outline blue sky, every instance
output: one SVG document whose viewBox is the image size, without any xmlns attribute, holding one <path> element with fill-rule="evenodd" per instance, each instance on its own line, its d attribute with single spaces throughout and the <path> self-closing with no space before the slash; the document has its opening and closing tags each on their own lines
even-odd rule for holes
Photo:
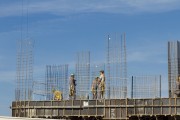
<svg viewBox="0 0 180 120">
<path fill-rule="evenodd" d="M 167 41 L 172 40 L 178 40 L 180 37 L 179 31 L 180 25 L 180 1 L 176 0 L 160 0 L 156 1 L 150 0 L 29 0 L 28 2 L 29 20 L 29 37 L 35 41 L 34 64 L 34 76 L 38 76 L 38 78 L 43 78 L 46 64 L 69 64 L 72 68 L 74 67 L 75 53 L 79 51 L 85 51 L 90 50 L 92 58 L 94 63 L 105 62 L 106 39 L 108 34 L 117 32 L 118 33 L 126 32 L 127 40 L 127 46 L 128 76 L 137 75 L 162 75 L 162 97 L 168 97 L 167 90 L 168 89 L 167 82 Z M 11 115 L 11 111 L 9 107 L 14 99 L 14 94 L 16 74 L 16 44 L 17 40 L 21 39 L 21 24 L 22 22 L 23 38 L 26 38 L 26 22 L 27 0 L 24 0 L 24 4 L 23 21 L 22 18 L 22 0 L 0 0 L 0 96 L 0 115 Z"/>
</svg>

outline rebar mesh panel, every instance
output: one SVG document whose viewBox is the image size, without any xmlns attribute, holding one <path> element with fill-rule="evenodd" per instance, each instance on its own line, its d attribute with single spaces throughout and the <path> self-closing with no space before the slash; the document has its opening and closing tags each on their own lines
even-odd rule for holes
<svg viewBox="0 0 180 120">
<path fill-rule="evenodd" d="M 180 76 L 180 42 L 178 41 L 170 41 L 172 42 L 168 42 L 168 74 L 169 90 L 169 97 L 173 97 L 175 92 L 176 86 L 176 80 L 178 77 L 179 74 Z"/>
<path fill-rule="evenodd" d="M 45 100 L 46 96 L 45 98 L 46 95 L 45 86 L 46 85 L 45 82 L 45 78 L 41 78 L 41 79 L 37 77 L 36 80 L 33 81 L 33 100 Z"/>
<path fill-rule="evenodd" d="M 90 83 L 90 52 L 78 52 L 77 54 L 76 69 L 75 77 L 77 84 L 76 88 L 77 88 L 79 89 L 76 89 L 77 95 L 76 94 L 78 100 L 79 99 L 83 99 L 87 98 L 88 95 L 89 97 Z"/>
<path fill-rule="evenodd" d="M 46 89 L 45 87 L 46 95 L 46 99 L 48 100 L 52 100 L 53 98 L 53 90 L 58 90 L 62 92 L 63 98 L 64 99 L 68 99 L 68 89 L 67 85 L 68 81 L 68 65 L 63 65 L 55 66 L 57 65 L 50 66 L 52 65 L 47 65 L 46 68 Z"/>
<path fill-rule="evenodd" d="M 33 74 L 33 55 L 34 41 L 29 39 L 25 39 L 23 40 L 19 40 L 17 44 L 18 48 L 17 49 L 17 68 L 16 77 L 17 75 L 16 81 L 15 98 L 16 101 L 23 100 L 32 100 L 32 92 Z"/>
<path fill-rule="evenodd" d="M 161 96 L 161 86 L 160 88 L 161 82 L 160 84 L 161 80 L 161 76 L 133 76 L 132 79 L 132 89 L 131 94 L 132 96 L 130 97 L 135 98 L 160 98 Z"/>
<path fill-rule="evenodd" d="M 125 34 L 119 35 L 120 34 L 116 34 L 114 35 L 110 35 L 108 36 L 107 59 L 107 78 L 106 82 L 107 86 L 106 88 L 107 92 L 106 93 L 107 98 L 112 98 L 110 99 L 116 98 L 114 99 L 122 98 L 126 98 L 127 96 L 127 74 L 126 57 L 126 41 Z"/>
</svg>

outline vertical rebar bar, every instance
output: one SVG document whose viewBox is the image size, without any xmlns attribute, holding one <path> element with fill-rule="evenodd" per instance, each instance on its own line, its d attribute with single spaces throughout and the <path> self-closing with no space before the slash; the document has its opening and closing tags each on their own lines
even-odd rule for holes
<svg viewBox="0 0 180 120">
<path fill-rule="evenodd" d="M 53 98 L 53 90 L 61 91 L 63 96 L 63 99 L 68 99 L 68 92 L 67 94 L 68 88 L 68 65 L 66 64 L 64 65 L 54 65 L 50 66 L 52 65 L 47 65 L 46 68 L 46 89 L 45 87 L 46 95 L 46 99 L 48 100 L 52 100 Z"/>
<path fill-rule="evenodd" d="M 131 87 L 131 97 L 133 100 L 133 77 L 132 75 L 132 79 L 131 82 L 132 80 Z"/>
<path fill-rule="evenodd" d="M 127 96 L 127 73 L 126 56 L 126 40 L 125 33 L 123 34 L 108 35 L 107 60 L 107 83 L 110 85 L 108 86 L 110 91 L 108 96 L 110 97 L 108 98 L 126 98 Z"/>
<path fill-rule="evenodd" d="M 180 59 L 179 61 L 180 55 L 180 42 L 178 41 L 169 41 L 168 44 L 168 75 L 169 91 L 169 97 L 174 97 L 176 82 L 176 80 L 180 74 L 180 68 L 179 70 L 180 64 Z"/>
<path fill-rule="evenodd" d="M 76 98 L 79 99 L 84 99 L 89 96 L 90 84 L 90 53 L 89 51 L 87 52 L 78 52 L 77 55 L 76 67 L 75 78 L 77 81 L 77 88 L 78 88 L 76 92 L 77 92 Z"/>
<path fill-rule="evenodd" d="M 20 100 L 32 100 L 32 96 L 33 76 L 33 55 L 34 41 L 29 39 L 24 39 L 26 40 L 22 40 L 18 41 L 17 59 L 17 69 L 16 76 L 17 74 L 16 87 L 16 94 L 15 98 L 17 101 Z"/>
<path fill-rule="evenodd" d="M 161 75 L 153 75 L 153 76 L 151 75 L 147 76 L 149 75 L 145 75 L 141 76 L 133 76 L 132 79 L 132 84 L 131 82 L 132 87 L 131 90 L 132 88 L 131 93 L 131 97 L 136 98 L 155 98 L 159 97 L 157 98 L 161 97 L 161 87 L 160 89 L 161 83 Z"/>
</svg>

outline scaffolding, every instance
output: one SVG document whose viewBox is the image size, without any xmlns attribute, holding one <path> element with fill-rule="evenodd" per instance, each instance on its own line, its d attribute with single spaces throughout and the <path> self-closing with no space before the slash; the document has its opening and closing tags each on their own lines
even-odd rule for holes
<svg viewBox="0 0 180 120">
<path fill-rule="evenodd" d="M 180 67 L 179 69 L 180 65 L 180 42 L 178 41 L 171 41 L 169 42 L 168 43 L 168 74 L 169 90 L 169 97 L 174 97 L 174 93 L 176 88 L 175 89 L 176 85 L 176 80 L 180 74 Z"/>
<path fill-rule="evenodd" d="M 45 84 L 46 97 L 47 100 L 52 100 L 53 98 L 53 90 L 57 90 L 62 92 L 63 98 L 63 99 L 67 99 L 68 97 L 68 86 L 67 88 L 68 84 L 68 65 L 66 64 L 64 65 L 57 65 L 59 66 L 54 65 L 50 66 L 52 65 L 47 65 L 46 68 L 46 80 Z"/>
<path fill-rule="evenodd" d="M 106 87 L 107 98 L 117 98 L 115 99 L 122 98 L 126 98 L 127 96 L 127 71 L 126 54 L 126 37 L 125 33 L 123 34 L 118 34 L 108 35 L 107 55 L 107 78 L 106 83 L 107 89 Z"/>
<path fill-rule="evenodd" d="M 89 94 L 90 90 L 90 52 L 78 52 L 76 58 L 77 58 L 76 60 L 76 64 L 75 79 L 77 80 L 77 84 L 76 82 L 77 86 L 75 86 L 79 89 L 76 90 L 77 95 L 76 93 L 76 98 L 79 99 L 83 99 L 88 97 L 90 93 Z"/>
<path fill-rule="evenodd" d="M 17 61 L 16 82 L 15 97 L 16 101 L 25 100 L 32 100 L 32 92 L 33 74 L 33 55 L 34 41 L 29 39 L 24 39 L 26 40 L 19 40 L 17 43 L 18 48 L 17 49 Z"/>
<path fill-rule="evenodd" d="M 142 98 L 161 98 L 161 75 L 145 75 L 143 76 L 132 76 L 131 85 L 131 98 L 139 98 L 137 99 Z"/>
</svg>

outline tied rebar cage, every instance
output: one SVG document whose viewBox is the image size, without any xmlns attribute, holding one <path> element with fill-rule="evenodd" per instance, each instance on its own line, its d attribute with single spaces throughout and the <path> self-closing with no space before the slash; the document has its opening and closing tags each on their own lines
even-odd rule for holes
<svg viewBox="0 0 180 120">
<path fill-rule="evenodd" d="M 155 75 L 147 76 L 149 75 L 145 75 L 143 76 L 132 76 L 132 81 L 131 86 L 132 84 L 131 93 L 131 98 L 160 98 L 161 96 L 161 75 Z"/>
<path fill-rule="evenodd" d="M 16 101 L 25 100 L 32 100 L 32 93 L 33 75 L 33 55 L 34 41 L 29 39 L 24 39 L 26 40 L 19 40 L 17 43 L 18 48 L 17 49 L 17 62 L 16 81 L 15 98 Z"/>
<path fill-rule="evenodd" d="M 176 87 L 176 81 L 178 77 L 180 74 L 180 67 L 179 69 L 180 65 L 180 42 L 178 41 L 172 41 L 168 42 L 168 74 L 169 90 L 169 97 L 174 97 L 174 95 Z"/>
<path fill-rule="evenodd" d="M 89 87 L 90 83 L 90 52 L 78 52 L 76 58 L 77 59 L 76 64 L 75 76 L 76 84 L 78 85 L 75 87 L 79 89 L 76 89 L 76 94 L 77 92 L 76 98 L 79 99 L 83 99 L 88 97 L 89 96 L 90 86 Z"/>
<path fill-rule="evenodd" d="M 107 76 L 106 86 L 107 94 L 107 98 L 111 98 L 109 99 L 116 98 L 114 99 L 122 98 L 126 98 L 127 96 L 127 71 L 126 54 L 126 38 L 125 33 L 123 34 L 118 34 L 108 35 L 107 55 L 107 72 L 106 76 Z"/>
<path fill-rule="evenodd" d="M 61 91 L 63 96 L 63 99 L 68 99 L 68 90 L 67 86 L 68 80 L 68 66 L 67 64 L 65 65 L 57 65 L 59 66 L 54 65 L 50 66 L 52 65 L 47 65 L 46 68 L 46 81 L 45 85 L 46 97 L 47 100 L 52 100 L 53 98 L 53 91 L 56 90 Z"/>
</svg>

